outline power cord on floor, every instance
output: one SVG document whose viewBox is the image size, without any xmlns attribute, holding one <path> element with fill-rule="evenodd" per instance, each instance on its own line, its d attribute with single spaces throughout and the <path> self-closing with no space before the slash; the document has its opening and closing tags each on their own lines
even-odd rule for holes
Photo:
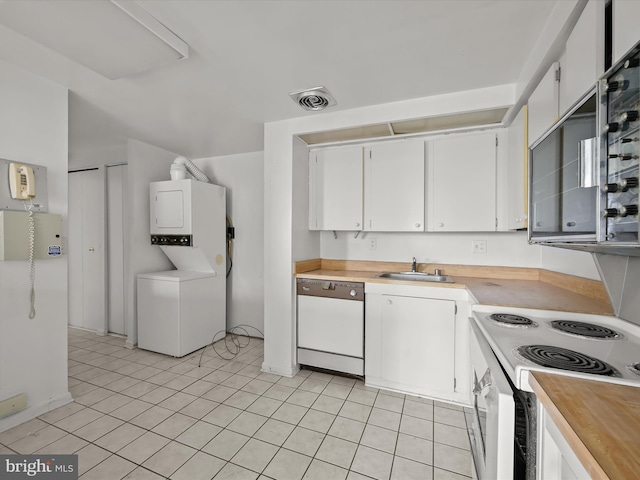
<svg viewBox="0 0 640 480">
<path fill-rule="evenodd" d="M 227 234 L 227 252 L 228 266 L 226 274 L 226 278 L 229 278 L 231 272 L 233 268 L 233 240 L 235 236 L 235 231 L 231 217 L 227 216 L 226 218 Z"/>
<path fill-rule="evenodd" d="M 221 330 L 215 333 L 212 339 L 211 346 L 215 353 L 221 358 L 228 361 L 232 360 L 238 356 L 241 349 L 249 345 L 251 337 L 247 329 L 255 330 L 260 336 L 256 338 L 264 339 L 264 334 L 258 329 L 250 325 L 242 324 L 231 328 L 227 331 Z M 228 334 L 224 338 L 224 346 L 226 350 L 231 356 L 229 357 L 222 355 L 216 348 L 216 339 L 219 335 L 224 333 Z M 198 365 L 201 366 L 202 358 L 207 347 L 202 349 Z M 246 337 L 246 341 L 242 342 L 242 337 Z M 239 331 L 244 332 L 244 335 L 238 334 Z"/>
</svg>

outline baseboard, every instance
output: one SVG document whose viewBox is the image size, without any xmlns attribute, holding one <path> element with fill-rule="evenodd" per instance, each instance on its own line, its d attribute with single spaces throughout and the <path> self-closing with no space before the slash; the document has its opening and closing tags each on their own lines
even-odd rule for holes
<svg viewBox="0 0 640 480">
<path fill-rule="evenodd" d="M 263 363 L 261 367 L 261 371 L 267 373 L 275 374 L 288 377 L 292 377 L 296 375 L 299 370 L 300 370 L 298 365 L 291 367 L 285 367 L 270 365 Z"/>
<path fill-rule="evenodd" d="M 41 403 L 37 405 L 31 406 L 20 412 L 0 420 L 0 432 L 3 432 L 37 417 L 73 401 L 72 395 L 68 392 L 64 394 Z"/>
</svg>

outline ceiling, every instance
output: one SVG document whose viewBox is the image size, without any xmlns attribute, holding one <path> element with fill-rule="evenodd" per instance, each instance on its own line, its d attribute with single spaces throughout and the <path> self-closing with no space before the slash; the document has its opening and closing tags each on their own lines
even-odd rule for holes
<svg viewBox="0 0 640 480">
<path fill-rule="evenodd" d="M 389 0 L 296 1 L 258 0 L 231 1 L 215 0 L 138 0 L 140 5 L 189 45 L 189 57 L 150 71 L 113 81 L 80 65 L 3 25 L 3 15 L 23 4 L 47 3 L 51 0 L 0 1 L 0 58 L 65 86 L 70 90 L 70 150 L 108 149 L 125 137 L 135 138 L 175 152 L 197 158 L 263 150 L 263 123 L 319 113 L 305 112 L 289 98 L 287 93 L 324 84 L 338 101 L 330 110 L 335 111 L 515 82 L 557 0 Z M 65 29 L 59 35 L 70 35 Z"/>
</svg>

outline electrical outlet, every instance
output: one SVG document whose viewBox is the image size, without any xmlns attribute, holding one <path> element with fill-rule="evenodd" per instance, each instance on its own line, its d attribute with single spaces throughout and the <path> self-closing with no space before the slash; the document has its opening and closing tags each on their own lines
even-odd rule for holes
<svg viewBox="0 0 640 480">
<path fill-rule="evenodd" d="M 487 241 L 485 240 L 472 240 L 472 253 L 487 253 Z"/>
<path fill-rule="evenodd" d="M 377 246 L 377 239 L 375 238 L 369 238 L 369 249 L 372 250 L 376 250 Z"/>
</svg>

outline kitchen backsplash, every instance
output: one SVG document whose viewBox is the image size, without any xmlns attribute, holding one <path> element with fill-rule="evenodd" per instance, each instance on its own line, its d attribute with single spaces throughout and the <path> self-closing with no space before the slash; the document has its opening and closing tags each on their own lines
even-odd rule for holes
<svg viewBox="0 0 640 480">
<path fill-rule="evenodd" d="M 437 263 L 542 268 L 592 279 L 601 280 L 598 271 L 589 253 L 528 244 L 526 232 L 454 233 L 413 233 L 361 232 L 356 239 L 353 232 L 337 232 L 335 238 L 333 232 L 321 232 L 320 250 L 322 258 L 346 260 L 356 260 L 410 262 L 414 255 L 419 263 Z M 479 243 L 484 253 L 473 253 L 474 247 Z"/>
<path fill-rule="evenodd" d="M 616 315 L 630 322 L 640 325 L 640 257 L 630 257 L 598 253 L 594 253 L 593 255 L 611 299 L 612 304 Z"/>
</svg>

